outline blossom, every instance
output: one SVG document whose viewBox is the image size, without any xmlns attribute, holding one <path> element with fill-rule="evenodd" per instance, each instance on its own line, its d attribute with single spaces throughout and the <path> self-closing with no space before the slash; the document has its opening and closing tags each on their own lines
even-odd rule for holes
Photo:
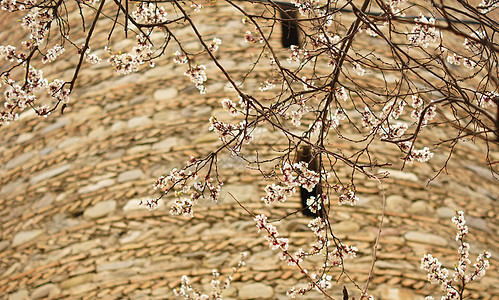
<svg viewBox="0 0 499 300">
<path fill-rule="evenodd" d="M 399 16 L 403 17 L 405 14 L 402 12 L 401 11 L 399 7 L 400 7 L 402 3 L 406 2 L 406 0 L 388 0 L 384 3 L 386 3 L 386 5 L 389 9 L 389 13 L 393 15 L 394 16 Z"/>
<path fill-rule="evenodd" d="M 430 42 L 434 42 L 437 40 L 438 32 L 435 26 L 435 19 L 433 18 L 428 19 L 421 14 L 419 18 L 414 18 L 417 23 L 413 28 L 409 37 L 409 42 L 414 45 L 419 45 L 425 48 L 429 46 Z"/>
<path fill-rule="evenodd" d="M 360 64 L 358 64 L 358 63 L 354 65 L 353 69 L 359 76 L 363 76 L 365 73 L 365 71 Z"/>
<path fill-rule="evenodd" d="M 427 279 L 433 284 L 440 284 L 442 290 L 446 294 L 440 299 L 460 299 L 458 291 L 462 290 L 467 283 L 481 278 L 485 275 L 485 271 L 489 266 L 490 253 L 485 251 L 477 256 L 477 263 L 474 264 L 474 269 L 471 275 L 466 275 L 467 268 L 471 263 L 469 256 L 470 245 L 463 241 L 464 238 L 468 232 L 468 228 L 465 224 L 464 213 L 463 211 L 456 211 L 456 216 L 452 217 L 452 221 L 456 226 L 458 230 L 456 239 L 461 244 L 458 249 L 459 259 L 458 263 L 455 265 L 452 279 L 453 280 L 448 279 L 449 275 L 449 271 L 445 268 L 443 268 L 441 263 L 429 253 L 424 255 L 421 261 L 421 269 L 422 269 L 428 272 Z M 451 280 L 463 285 L 460 287 L 454 287 Z M 433 299 L 432 297 L 428 297 L 425 299 Z"/>
<path fill-rule="evenodd" d="M 229 114 L 234 117 L 240 114 L 240 113 L 237 109 L 235 104 L 229 99 L 226 98 L 226 99 L 221 100 L 222 106 L 222 107 L 228 111 L 229 111 Z"/>
<path fill-rule="evenodd" d="M 432 153 L 428 147 L 424 147 L 423 149 L 417 150 L 413 150 L 408 156 L 408 161 L 411 162 L 415 160 L 419 161 L 420 162 L 426 162 L 433 158 L 434 154 L 435 153 Z"/>
<path fill-rule="evenodd" d="M 424 104 L 424 101 L 416 95 L 412 95 L 412 107 L 416 109 L 420 107 Z"/>
<path fill-rule="evenodd" d="M 176 51 L 173 56 L 175 57 L 173 59 L 174 63 L 182 65 L 182 64 L 186 64 L 188 63 L 188 59 L 186 54 L 184 53 L 179 52 L 181 51 Z"/>
<path fill-rule="evenodd" d="M 164 7 L 156 5 L 158 3 L 146 2 L 139 2 L 135 11 L 132 12 L 132 16 L 136 22 L 144 24 L 150 24 L 163 23 L 167 21 L 167 13 Z"/>
<path fill-rule="evenodd" d="M 192 66 L 188 68 L 188 70 L 183 74 L 186 76 L 194 83 L 196 87 L 200 92 L 201 94 L 205 94 L 206 93 L 206 89 L 205 88 L 204 83 L 207 79 L 206 72 L 205 73 L 206 67 L 203 65 L 197 65 L 193 67 Z"/>
<path fill-rule="evenodd" d="M 117 55 L 112 55 L 108 60 L 111 65 L 113 65 L 115 70 L 118 75 L 125 75 L 134 72 L 138 71 L 139 67 L 147 62 L 151 60 L 152 54 L 152 45 L 148 42 L 146 37 L 142 35 L 137 35 L 137 46 L 133 47 L 132 51 L 129 53 L 121 53 Z"/>
<path fill-rule="evenodd" d="M 87 48 L 86 52 L 85 53 L 85 61 L 90 63 L 93 64 L 100 64 L 102 60 L 103 59 L 99 58 L 96 54 L 91 54 L 90 52 L 90 48 Z"/>
<path fill-rule="evenodd" d="M 139 203 L 139 207 L 140 206 L 146 207 L 149 211 L 157 209 L 159 206 L 159 199 L 141 199 Z"/>
<path fill-rule="evenodd" d="M 464 225 L 466 224 L 466 222 L 464 218 L 464 212 L 462 211 L 458 211 L 454 217 L 453 216 L 452 221 L 456 226 L 458 230 L 458 232 L 456 236 L 456 241 L 462 240 L 467 234 L 468 232 L 468 226 Z"/>
<path fill-rule="evenodd" d="M 65 48 L 57 44 L 52 48 L 47 50 L 46 54 L 44 55 L 42 59 L 42 63 L 44 64 L 52 62 L 65 51 Z"/>
<path fill-rule="evenodd" d="M 298 46 L 296 45 L 292 45 L 290 46 L 291 52 L 291 54 L 289 58 L 288 57 L 288 62 L 291 63 L 296 62 L 294 63 L 299 63 L 300 61 L 300 50 Z"/>
<path fill-rule="evenodd" d="M 266 232 L 265 238 L 269 243 L 269 247 L 273 250 L 279 249 L 282 251 L 287 251 L 289 247 L 289 241 L 287 238 L 283 238 L 279 237 L 279 233 L 275 226 L 267 223 L 267 217 L 263 214 L 253 217 L 259 232 L 263 230 Z"/>
<path fill-rule="evenodd" d="M 348 95 L 344 87 L 338 87 L 340 88 L 335 88 L 335 97 L 336 95 L 337 99 L 342 99 L 340 100 L 346 101 L 348 99 Z"/>
<path fill-rule="evenodd" d="M 265 187 L 265 192 L 268 194 L 260 199 L 268 206 L 275 202 L 284 202 L 288 199 L 286 198 L 290 196 L 295 192 L 295 187 L 286 186 L 282 186 L 274 184 L 270 184 Z"/>
<path fill-rule="evenodd" d="M 215 37 L 208 45 L 208 50 L 211 52 L 216 52 L 219 48 L 219 44 L 220 46 L 222 42 L 221 39 Z"/>
<path fill-rule="evenodd" d="M 246 31 L 245 36 L 245 41 L 249 43 L 263 43 L 263 37 L 256 33 L 254 34 L 250 31 Z"/>
<path fill-rule="evenodd" d="M 65 82 L 65 81 L 57 79 L 55 79 L 55 80 L 47 85 L 47 93 L 53 97 L 55 99 L 62 102 L 63 103 L 68 103 L 69 101 L 69 96 L 71 91 L 67 88 L 64 88 Z"/>
<path fill-rule="evenodd" d="M 45 36 L 48 34 L 50 27 L 50 23 L 53 19 L 52 10 L 48 9 L 32 8 L 27 14 L 26 16 L 21 19 L 21 26 L 26 29 L 30 31 L 30 36 L 28 41 L 24 41 L 23 44 L 28 48 L 40 45 L 44 40 Z"/>
<path fill-rule="evenodd" d="M 455 53 L 452 54 L 454 55 L 448 55 L 447 58 L 447 62 L 451 64 L 458 65 L 460 65 L 463 58 L 462 56 Z"/>
<path fill-rule="evenodd" d="M 490 107 L 494 105 L 498 106 L 499 104 L 499 93 L 493 92 L 491 92 L 493 91 L 482 94 L 478 100 L 478 102 L 479 106 L 485 108 Z"/>
<path fill-rule="evenodd" d="M 357 204 L 359 200 L 355 193 L 352 189 L 345 189 L 342 195 L 339 196 L 338 204 L 340 205 L 349 204 L 352 206 L 356 205 Z"/>
<path fill-rule="evenodd" d="M 485 14 L 491 11 L 495 8 L 499 8 L 499 1 L 497 0 L 482 0 L 482 2 L 477 7 L 479 11 L 483 14 Z"/>
<path fill-rule="evenodd" d="M 263 82 L 259 88 L 260 91 L 265 91 L 273 89 L 276 85 L 275 84 L 275 80 L 266 80 L 264 83 Z"/>
<path fill-rule="evenodd" d="M 198 12 L 201 11 L 202 7 L 203 8 L 202 4 L 192 3 L 190 7 L 193 8 L 194 12 Z"/>
<path fill-rule="evenodd" d="M 5 46 L 0 46 L 0 58 L 2 58 L 13 62 L 15 60 L 18 58 L 18 54 L 16 52 L 16 47 L 9 45 Z"/>
</svg>

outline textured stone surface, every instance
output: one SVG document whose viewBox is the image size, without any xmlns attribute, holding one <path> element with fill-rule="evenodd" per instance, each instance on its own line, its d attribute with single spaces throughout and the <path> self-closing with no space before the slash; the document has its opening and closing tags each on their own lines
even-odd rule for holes
<svg viewBox="0 0 499 300">
<path fill-rule="evenodd" d="M 407 210 L 410 206 L 411 205 L 411 201 L 406 199 L 407 198 L 397 195 L 391 195 L 387 197 L 386 202 L 386 208 L 388 211 L 397 212 L 403 212 Z"/>
<path fill-rule="evenodd" d="M 9 295 L 9 300 L 30 300 L 29 294 L 27 290 L 23 289 Z"/>
<path fill-rule="evenodd" d="M 131 199 L 133 200 L 129 200 L 123 208 L 124 211 L 127 212 L 131 211 L 144 210 L 139 205 L 141 201 L 140 199 Z"/>
<path fill-rule="evenodd" d="M 132 128 L 146 126 L 148 125 L 152 122 L 150 118 L 146 116 L 138 116 L 128 120 L 127 125 L 128 128 Z"/>
<path fill-rule="evenodd" d="M 16 167 L 24 163 L 30 161 L 28 160 L 34 159 L 37 155 L 37 153 L 33 151 L 29 152 L 27 152 L 20 155 L 12 159 L 5 164 L 5 168 L 7 169 L 11 169 Z"/>
<path fill-rule="evenodd" d="M 118 175 L 118 182 L 123 182 L 135 180 L 142 178 L 144 175 L 143 171 L 139 169 L 134 169 L 136 170 L 131 170 L 123 172 Z"/>
<path fill-rule="evenodd" d="M 434 245 L 441 246 L 445 246 L 448 244 L 448 240 L 440 236 L 433 234 L 426 233 L 413 231 L 409 231 L 411 232 L 407 232 L 404 236 L 407 241 L 415 242 Z"/>
<path fill-rule="evenodd" d="M 37 184 L 38 182 L 46 180 L 59 175 L 69 170 L 71 165 L 67 164 L 63 164 L 63 165 L 50 169 L 32 177 L 30 180 L 31 185 L 32 184 Z"/>
<path fill-rule="evenodd" d="M 407 208 L 407 212 L 409 213 L 421 215 L 425 215 L 434 212 L 434 208 L 431 206 L 429 204 L 427 200 L 420 200 L 412 203 L 411 204 L 409 208 Z"/>
<path fill-rule="evenodd" d="M 157 143 L 153 144 L 152 149 L 164 152 L 168 152 L 169 151 L 174 147 L 181 145 L 185 143 L 185 140 L 182 140 L 177 137 L 169 137 Z"/>
<path fill-rule="evenodd" d="M 415 174 L 407 171 L 403 171 L 390 169 L 385 169 L 380 171 L 386 171 L 390 173 L 389 177 L 394 178 L 400 180 L 404 180 L 418 182 L 419 180 L 418 176 Z"/>
<path fill-rule="evenodd" d="M 22 231 L 16 234 L 12 242 L 12 247 L 16 247 L 23 244 L 33 240 L 40 236 L 43 232 L 41 229 L 34 229 L 36 230 Z"/>
<path fill-rule="evenodd" d="M 38 299 L 45 298 L 51 296 L 56 296 L 59 292 L 60 294 L 60 290 L 56 285 L 52 284 L 45 284 L 33 290 L 31 294 L 31 298 L 34 299 Z"/>
<path fill-rule="evenodd" d="M 86 193 L 93 192 L 106 187 L 112 186 L 115 182 L 115 180 L 113 179 L 105 179 L 93 184 L 91 184 L 81 188 L 78 191 L 78 193 Z"/>
<path fill-rule="evenodd" d="M 173 87 L 171 87 L 169 88 L 156 90 L 153 95 L 155 101 L 163 101 L 175 98 L 176 96 L 177 98 L 178 93 L 177 89 Z"/>
<path fill-rule="evenodd" d="M 343 221 L 332 225 L 335 231 L 335 233 L 355 233 L 359 231 L 360 230 L 360 226 L 357 222 L 349 221 Z"/>
<path fill-rule="evenodd" d="M 117 204 L 115 200 L 110 200 L 106 201 L 100 202 L 93 206 L 86 209 L 83 215 L 86 219 L 95 219 L 100 218 L 106 216 L 111 213 L 116 209 Z"/>
<path fill-rule="evenodd" d="M 247 284 L 242 286 L 239 291 L 238 295 L 238 299 L 271 299 L 274 295 L 274 291 L 272 287 L 268 285 L 266 285 L 262 283 L 253 283 L 251 284 Z"/>
<path fill-rule="evenodd" d="M 118 261 L 114 262 L 104 263 L 98 266 L 98 270 L 99 272 L 112 270 L 125 269 L 130 267 L 134 264 L 133 260 L 129 260 L 125 261 Z"/>
</svg>

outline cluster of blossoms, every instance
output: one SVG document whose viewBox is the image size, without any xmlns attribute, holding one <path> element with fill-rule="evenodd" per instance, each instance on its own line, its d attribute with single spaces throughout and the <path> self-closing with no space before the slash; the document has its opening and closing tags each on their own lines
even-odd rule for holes
<svg viewBox="0 0 499 300">
<path fill-rule="evenodd" d="M 435 26 L 435 19 L 433 18 L 428 19 L 421 14 L 419 18 L 414 18 L 417 23 L 413 28 L 409 37 L 409 42 L 414 45 L 419 45 L 425 48 L 427 48 L 431 42 L 435 42 L 439 34 Z"/>
<path fill-rule="evenodd" d="M 86 52 L 85 50 L 85 61 L 90 63 L 93 64 L 100 64 L 102 61 L 103 60 L 96 55 L 97 54 L 90 53 L 90 48 L 87 48 Z"/>
<path fill-rule="evenodd" d="M 250 31 L 246 31 L 245 36 L 244 34 L 245 40 L 246 42 L 251 43 L 255 43 L 253 44 L 259 43 L 263 43 L 264 39 L 263 38 L 260 34 L 256 32 L 257 33 L 253 33 Z"/>
<path fill-rule="evenodd" d="M 478 101 L 479 106 L 485 108 L 491 107 L 495 105 L 495 106 L 499 106 L 499 93 L 491 91 L 481 95 Z"/>
<path fill-rule="evenodd" d="M 383 119 L 388 118 L 388 120 L 395 120 L 399 119 L 399 118 L 403 112 L 406 105 L 406 103 L 402 101 L 397 103 L 393 101 L 389 101 L 383 108 L 380 115 L 380 119 Z"/>
<path fill-rule="evenodd" d="M 1 0 L 0 3 L 0 8 L 3 10 L 12 12 L 15 11 L 22 11 L 26 9 L 25 3 L 28 7 L 34 6 L 35 2 L 34 0 L 23 1 L 23 3 L 19 3 L 15 0 Z"/>
<path fill-rule="evenodd" d="M 324 253 L 327 259 L 325 261 L 322 269 L 326 269 L 332 267 L 342 267 L 344 259 L 356 257 L 358 251 L 357 247 L 346 245 L 340 242 L 338 242 L 333 250 L 330 249 L 331 244 L 327 237 L 328 220 L 317 217 L 309 222 L 308 226 L 312 231 L 317 240 L 312 245 L 308 253 L 300 249 L 292 256 L 283 254 L 281 256 L 281 260 L 287 260 L 289 265 L 295 265 L 303 260 L 303 258 L 312 255 L 317 255 Z M 310 273 L 306 270 L 303 271 L 309 275 L 313 282 L 309 282 L 307 286 L 298 289 L 294 287 L 289 290 L 287 294 L 290 298 L 294 298 L 298 295 L 303 295 L 314 288 L 319 291 L 331 288 L 332 286 L 332 277 L 326 273 L 320 272 L 319 274 L 315 273 Z"/>
<path fill-rule="evenodd" d="M 259 88 L 259 90 L 263 92 L 264 91 L 270 90 L 274 88 L 275 88 L 276 85 L 275 84 L 276 80 L 271 80 L 267 79 L 264 83 L 263 82 Z"/>
<path fill-rule="evenodd" d="M 383 108 L 378 118 L 369 107 L 365 107 L 362 117 L 363 126 L 371 129 L 371 132 L 375 132 L 384 140 L 396 140 L 402 137 L 408 129 L 408 125 L 402 122 L 392 122 L 398 119 L 402 114 L 406 105 L 404 101 L 399 102 L 389 101 Z M 435 105 L 431 104 L 423 108 L 425 102 L 419 96 L 413 95 L 411 105 L 413 109 L 411 116 L 417 123 L 421 122 L 421 127 L 425 127 L 432 120 L 436 117 L 437 109 Z M 414 150 L 412 142 L 408 141 L 396 142 L 401 150 L 407 153 L 406 161 L 410 163 L 414 161 L 426 162 L 430 160 L 434 155 L 427 146 L 419 150 Z"/>
<path fill-rule="evenodd" d="M 452 222 L 457 226 L 458 231 L 456 235 L 456 241 L 460 242 L 460 247 L 458 248 L 459 260 L 454 269 L 454 273 L 451 280 L 449 277 L 449 271 L 445 268 L 443 268 L 440 262 L 430 254 L 425 254 L 421 260 L 421 269 L 422 269 L 428 272 L 427 279 L 433 284 L 440 284 L 442 289 L 446 294 L 440 299 L 444 300 L 461 299 L 460 296 L 465 287 L 465 285 L 472 281 L 481 279 L 490 265 L 488 260 L 491 256 L 489 252 L 485 251 L 477 256 L 477 261 L 474 265 L 473 263 L 474 269 L 470 275 L 466 275 L 467 268 L 471 263 L 469 256 L 470 245 L 464 241 L 464 237 L 468 234 L 468 228 L 465 220 L 463 211 L 457 211 L 455 216 L 452 218 Z M 461 285 L 459 286 L 452 286 L 453 281 Z M 427 300 L 432 300 L 434 297 L 426 297 Z"/>
<path fill-rule="evenodd" d="M 311 124 L 309 127 L 311 134 L 318 134 L 324 127 L 324 130 L 328 131 L 328 130 L 337 128 L 340 124 L 340 121 L 342 121 L 346 119 L 346 114 L 345 110 L 339 108 L 333 113 L 330 112 L 325 122 L 324 123 L 321 119 L 315 121 L 315 123 Z"/>
<path fill-rule="evenodd" d="M 171 215 L 181 215 L 187 218 L 193 218 L 193 206 L 197 203 L 200 198 L 206 198 L 216 203 L 220 197 L 223 182 L 219 181 L 216 184 L 214 179 L 208 175 L 204 176 L 202 180 L 198 181 L 199 176 L 197 172 L 190 171 L 186 171 L 185 168 L 180 170 L 173 168 L 168 176 L 160 176 L 153 185 L 154 188 L 159 190 L 166 194 L 173 190 L 175 191 L 175 199 L 170 211 Z M 160 198 L 152 199 L 142 200 L 141 205 L 146 207 L 150 210 L 158 208 Z M 199 162 L 191 155 L 187 168 L 196 166 Z M 204 196 L 206 192 L 208 195 Z"/>
<path fill-rule="evenodd" d="M 476 63 L 472 60 L 466 57 L 464 57 L 455 53 L 451 54 L 453 55 L 448 55 L 447 58 L 447 62 L 450 64 L 456 65 L 460 65 L 462 61 L 463 66 L 464 66 L 469 69 L 473 69 L 476 65 Z"/>
<path fill-rule="evenodd" d="M 206 69 L 207 68 L 203 65 L 197 65 L 193 67 L 191 65 L 186 72 L 183 74 L 186 76 L 194 83 L 196 87 L 200 92 L 200 94 L 206 94 L 206 89 L 203 83 L 207 80 L 207 76 L 205 71 Z"/>
<path fill-rule="evenodd" d="M 472 39 L 465 38 L 463 44 L 467 50 L 475 54 L 480 54 L 483 50 L 483 48 L 481 44 Z M 481 40 L 485 38 L 486 36 L 486 32 L 484 31 L 476 31 L 471 34 L 472 37 L 478 39 L 476 40 Z"/>
<path fill-rule="evenodd" d="M 335 94 L 336 98 L 341 100 L 346 101 L 348 100 L 348 95 L 344 87 L 337 87 L 339 88 L 335 88 Z"/>
<path fill-rule="evenodd" d="M 232 117 L 238 116 L 240 113 L 235 103 L 231 100 L 227 98 L 221 100 L 222 107 L 227 110 Z"/>
<path fill-rule="evenodd" d="M 292 45 L 290 46 L 291 52 L 290 57 L 286 60 L 290 63 L 299 63 L 303 60 L 301 59 L 306 59 L 310 58 L 310 56 L 308 52 L 304 49 L 299 48 L 297 45 Z"/>
<path fill-rule="evenodd" d="M 327 258 L 326 265 L 329 266 L 336 266 L 340 267 L 343 266 L 343 262 L 345 258 L 355 258 L 358 252 L 358 249 L 354 246 L 346 245 L 340 242 L 339 242 L 336 248 L 332 249 L 334 250 L 327 253 L 328 260 Z"/>
<path fill-rule="evenodd" d="M 43 41 L 45 37 L 49 32 L 50 28 L 50 24 L 53 19 L 52 11 L 50 9 L 46 9 L 32 8 L 26 16 L 22 18 L 21 23 L 22 27 L 30 31 L 29 41 L 24 41 L 23 45 L 29 48 L 40 45 Z"/>
<path fill-rule="evenodd" d="M 210 286 L 211 290 L 208 294 L 204 294 L 191 286 L 188 276 L 184 275 L 181 278 L 181 286 L 177 289 L 173 290 L 176 297 L 184 297 L 184 299 L 195 300 L 199 300 L 222 299 L 222 293 L 230 286 L 234 276 L 240 269 L 242 267 L 246 265 L 246 262 L 245 262 L 247 254 L 243 252 L 237 266 L 232 268 L 232 273 L 222 282 L 220 279 L 220 273 L 216 270 L 212 270 L 212 274 L 213 278 L 210 282 Z"/>
<path fill-rule="evenodd" d="M 232 124 L 220 121 L 215 117 L 213 116 L 209 118 L 210 125 L 209 130 L 216 133 L 221 141 L 225 143 L 233 141 L 238 141 L 234 147 L 229 147 L 233 153 L 238 153 L 243 144 L 250 144 L 254 139 L 251 128 L 247 124 L 246 119 L 236 124 Z M 227 110 L 232 117 L 238 116 L 242 113 L 250 113 L 251 109 L 249 106 L 250 100 L 244 98 L 239 96 L 240 101 L 239 102 L 241 109 L 238 109 L 235 103 L 231 100 L 226 98 L 221 100 L 222 107 Z"/>
<path fill-rule="evenodd" d="M 269 247 L 273 250 L 279 249 L 287 253 L 287 251 L 289 248 L 289 240 L 286 238 L 279 237 L 279 233 L 274 225 L 267 223 L 267 217 L 263 214 L 254 217 L 258 231 L 259 232 L 263 230 L 266 232 L 265 238 L 269 243 Z"/>
<path fill-rule="evenodd" d="M 222 42 L 221 39 L 215 37 L 207 46 L 208 46 L 208 50 L 211 52 L 216 52 L 219 48 Z"/>
<path fill-rule="evenodd" d="M 308 163 L 304 162 L 300 162 L 292 164 L 285 162 L 281 168 L 281 172 L 283 175 L 283 180 L 284 186 L 274 184 L 268 185 L 265 187 L 266 196 L 262 197 L 262 201 L 269 205 L 275 202 L 283 202 L 295 192 L 295 187 L 301 186 L 309 191 L 312 191 L 314 187 L 320 182 L 320 176 L 318 173 L 308 169 Z M 294 176 L 293 173 L 297 173 L 297 176 Z"/>
<path fill-rule="evenodd" d="M 164 7 L 159 6 L 155 3 L 149 2 L 139 2 L 137 6 L 136 10 L 132 12 L 132 16 L 137 23 L 148 24 L 154 24 L 163 23 L 167 21 L 167 13 Z"/>
<path fill-rule="evenodd" d="M 65 104 L 69 103 L 69 98 L 71 91 L 71 90 L 67 88 L 63 88 L 66 82 L 62 80 L 57 79 L 52 82 L 48 84 L 47 89 L 48 94 L 52 96 L 53 98 L 58 100 Z"/>
<path fill-rule="evenodd" d="M 356 75 L 363 76 L 365 73 L 365 71 L 360 64 L 359 65 L 358 63 L 354 65 L 353 70 L 358 74 Z"/>
<path fill-rule="evenodd" d="M 482 0 L 482 2 L 478 5 L 478 9 L 481 13 L 485 14 L 491 11 L 496 8 L 499 8 L 499 0 Z"/>
<path fill-rule="evenodd" d="M 348 204 L 352 206 L 356 205 L 359 201 L 359 199 L 356 195 L 354 190 L 349 187 L 345 187 L 335 184 L 337 185 L 333 185 L 333 189 L 338 193 L 342 193 L 339 197 L 338 203 L 339 205 L 343 205 Z"/>
<path fill-rule="evenodd" d="M 179 170 L 175 168 L 170 171 L 170 175 L 164 176 L 159 177 L 153 185 L 154 189 L 158 189 L 164 192 L 170 189 L 174 186 L 180 185 L 180 189 L 185 193 L 189 191 L 190 187 L 184 183 L 190 178 L 193 177 L 196 179 L 195 175 L 191 171 L 187 172 L 183 169 Z"/>
<path fill-rule="evenodd" d="M 408 155 L 407 160 L 409 162 L 416 160 L 420 162 L 426 162 L 430 160 L 434 155 L 434 153 L 430 151 L 431 150 L 427 147 L 423 147 L 425 148 L 418 150 L 414 150 Z"/>
<path fill-rule="evenodd" d="M 174 56 L 173 59 L 174 63 L 181 65 L 189 63 L 188 62 L 188 58 L 186 54 L 184 53 L 179 52 L 181 51 L 177 51 L 172 55 Z"/>
<path fill-rule="evenodd" d="M 363 126 L 371 129 L 371 132 L 375 132 L 379 135 L 381 139 L 392 140 L 400 138 L 406 131 L 408 127 L 405 123 L 399 122 L 394 122 L 394 120 L 398 120 L 400 116 L 403 112 L 406 105 L 406 102 L 399 102 L 389 101 L 383 108 L 378 119 L 367 106 L 365 109 L 363 115 Z"/>
<path fill-rule="evenodd" d="M 306 200 L 306 204 L 309 210 L 313 213 L 318 213 L 322 208 L 321 201 L 315 198 L 317 197 L 314 196 L 312 196 Z M 321 194 L 322 198 L 325 198 L 325 201 L 328 201 L 328 199 L 325 194 Z M 325 205 L 328 203 L 324 203 Z"/>
<path fill-rule="evenodd" d="M 284 119 L 291 119 L 291 123 L 298 128 L 301 124 L 301 120 L 309 111 L 309 109 L 305 102 L 306 101 L 301 98 L 296 102 L 296 106 L 297 104 L 299 108 L 290 112 L 292 113 L 286 112 L 281 113 Z"/>
<path fill-rule="evenodd" d="M 215 132 L 218 136 L 221 141 L 226 142 L 228 141 L 227 138 L 235 138 L 236 136 L 240 136 L 240 139 L 243 143 L 248 144 L 253 140 L 253 138 L 248 129 L 246 125 L 246 121 L 244 120 L 239 123 L 235 125 L 217 120 L 213 115 L 209 120 L 210 124 L 209 130 Z"/>
<path fill-rule="evenodd" d="M 438 108 L 434 105 L 430 105 L 424 109 L 425 110 L 418 108 L 411 113 L 411 118 L 417 121 L 421 120 L 421 126 L 425 126 L 436 117 L 436 108 Z M 423 116 L 423 112 L 424 110 L 424 115 Z"/>
<path fill-rule="evenodd" d="M 402 17 L 406 15 L 402 12 L 401 11 L 400 6 L 407 0 L 389 0 L 385 2 L 386 6 L 389 10 L 389 14 L 390 14 L 393 16 L 398 16 Z"/>
<path fill-rule="evenodd" d="M 132 51 L 129 53 L 121 53 L 117 55 L 112 55 L 109 59 L 109 63 L 113 66 L 115 70 L 118 75 L 126 75 L 138 71 L 139 67 L 149 61 L 152 68 L 154 65 L 151 61 L 152 53 L 153 55 L 152 45 L 147 41 L 147 37 L 141 35 L 137 35 L 137 46 L 133 47 Z"/>
<path fill-rule="evenodd" d="M 24 54 L 17 54 L 16 51 L 16 47 L 9 45 L 5 46 L 0 46 L 0 59 L 4 59 L 8 60 L 12 62 L 16 61 L 20 63 L 26 58 Z"/>
<path fill-rule="evenodd" d="M 409 164 L 413 163 L 415 160 L 421 162 L 426 162 L 433 158 L 434 154 L 428 147 L 424 147 L 423 149 L 418 150 L 414 150 L 413 147 L 413 143 L 410 141 L 406 141 L 398 143 L 397 144 L 401 150 L 407 153 L 408 153 L 406 157 L 406 162 Z"/>
<path fill-rule="evenodd" d="M 301 15 L 305 17 L 314 12 L 316 13 L 320 13 L 319 6 L 320 8 L 320 2 L 317 0 L 292 0 L 291 3 L 295 5 L 298 9 Z"/>
<path fill-rule="evenodd" d="M 293 195 L 295 191 L 295 187 L 276 185 L 278 184 L 270 184 L 265 187 L 266 196 L 262 197 L 262 201 L 268 206 L 275 202 L 284 202 L 288 199 L 286 198 Z"/>
<path fill-rule="evenodd" d="M 42 58 L 42 63 L 45 64 L 55 61 L 65 50 L 65 48 L 57 44 L 52 48 L 48 49 L 46 53 Z"/>
<path fill-rule="evenodd" d="M 43 76 L 43 70 L 38 70 L 30 66 L 26 75 L 25 81 L 23 85 L 16 84 L 14 81 L 6 76 L 3 78 L 9 86 L 4 93 L 5 97 L 4 107 L 7 111 L 1 112 L 0 125 L 7 125 L 11 121 L 18 120 L 18 114 L 14 112 L 15 108 L 21 111 L 34 104 L 37 98 L 35 93 L 41 89 L 46 89 L 48 94 L 56 100 L 65 103 L 69 103 L 69 98 L 70 90 L 63 88 L 65 82 L 57 79 L 50 83 Z M 35 109 L 39 116 L 47 116 L 50 110 L 45 106 Z"/>
<path fill-rule="evenodd" d="M 424 102 L 421 98 L 416 95 L 413 95 L 412 98 L 412 105 L 411 105 L 414 109 L 411 114 L 411 118 L 415 120 L 417 123 L 420 119 L 421 121 L 421 126 L 423 127 L 425 126 L 432 120 L 436 117 L 436 106 L 432 104 L 431 104 L 427 107 L 424 109 L 422 109 Z M 422 116 L 423 112 L 424 110 L 424 115 Z"/>
</svg>

